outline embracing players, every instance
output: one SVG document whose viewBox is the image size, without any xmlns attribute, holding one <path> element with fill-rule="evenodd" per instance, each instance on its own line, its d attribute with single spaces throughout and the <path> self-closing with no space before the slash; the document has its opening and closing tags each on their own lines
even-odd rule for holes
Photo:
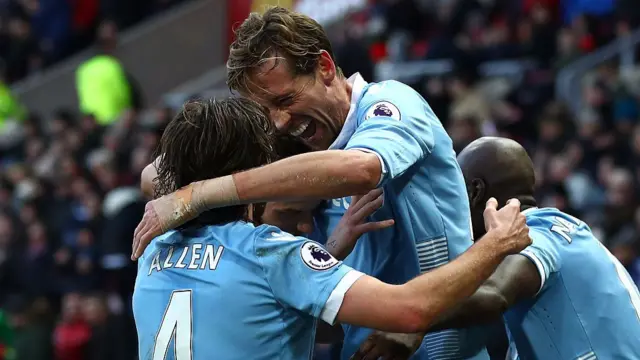
<svg viewBox="0 0 640 360">
<path fill-rule="evenodd" d="M 255 226 L 254 221 L 259 215 L 257 206 L 237 205 L 204 211 L 179 230 L 171 231 L 155 239 L 139 259 L 133 306 L 139 341 L 140 359 L 162 360 L 237 359 L 294 360 L 311 358 L 316 319 L 399 332 L 425 331 L 441 313 L 469 295 L 491 274 L 506 255 L 519 252 L 531 243 L 518 200 L 497 212 L 494 199 L 487 202 L 486 217 L 488 232 L 483 239 L 451 263 L 422 275 L 402 285 L 391 285 L 361 273 L 335 259 L 319 244 L 304 238 L 293 236 L 269 225 Z M 224 176 L 268 163 L 275 158 L 273 136 L 267 116 L 259 105 L 245 99 L 229 99 L 220 101 L 191 102 L 168 124 L 161 141 L 162 156 L 158 163 L 158 192 L 167 192 L 209 177 Z M 355 239 L 336 238 L 336 243 L 350 243 Z"/>
<path fill-rule="evenodd" d="M 551 360 L 640 359 L 640 296 L 637 288 L 622 265 L 594 236 L 588 226 L 582 221 L 553 208 L 538 208 L 534 196 L 535 178 L 533 164 L 523 147 L 513 140 L 487 137 L 476 140 L 461 152 L 458 159 L 466 180 L 475 232 L 477 236 L 484 234 L 482 215 L 484 207 L 483 202 L 493 197 L 501 204 L 512 198 L 520 199 L 533 243 L 518 255 L 509 256 L 483 286 L 471 297 L 437 323 L 435 329 L 478 324 L 498 318 L 503 314 L 512 339 L 522 360 L 544 359 Z"/>
<path fill-rule="evenodd" d="M 324 243 L 348 208 L 351 195 L 366 193 L 375 188 L 384 189 L 384 204 L 372 220 L 395 219 L 394 227 L 365 235 L 345 262 L 354 269 L 389 283 L 403 284 L 420 274 L 446 264 L 471 246 L 472 239 L 468 201 L 463 177 L 457 164 L 451 140 L 426 101 L 410 87 L 395 81 L 368 84 L 357 74 L 347 79 L 336 65 L 328 37 L 320 25 L 309 17 L 277 7 L 267 10 L 263 15 L 251 14 L 236 31 L 236 39 L 230 49 L 228 64 L 228 84 L 234 90 L 266 107 L 279 131 L 294 135 L 316 152 L 291 157 L 256 169 L 189 184 L 177 192 L 150 202 L 134 236 L 134 258 L 138 257 L 151 239 L 209 209 L 268 201 L 333 199 L 322 206 L 316 219 L 320 236 L 316 239 Z M 488 359 L 486 352 L 482 347 L 465 348 L 462 341 L 472 335 L 450 331 L 427 336 L 426 343 L 416 354 L 417 359 Z M 349 358 L 373 331 L 361 327 L 344 325 L 345 336 L 342 358 Z M 404 340 L 411 349 L 420 347 L 422 335 L 404 335 Z M 146 187 L 152 186 L 153 170 L 153 166 L 146 171 Z"/>
</svg>

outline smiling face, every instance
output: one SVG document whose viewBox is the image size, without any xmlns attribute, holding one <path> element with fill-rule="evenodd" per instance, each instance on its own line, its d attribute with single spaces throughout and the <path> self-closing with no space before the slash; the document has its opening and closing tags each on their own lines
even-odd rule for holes
<svg viewBox="0 0 640 360">
<path fill-rule="evenodd" d="M 335 65 L 327 52 L 323 52 L 320 56 L 316 71 L 310 74 L 295 75 L 290 69 L 289 62 L 284 59 L 268 59 L 259 67 L 253 70 L 249 77 L 250 87 L 241 94 L 256 101 L 269 110 L 270 117 L 280 132 L 289 134 L 298 138 L 313 150 L 327 150 L 338 135 L 344 123 L 350 107 L 350 92 L 343 78 L 337 75 Z"/>
<path fill-rule="evenodd" d="M 346 119 L 350 106 L 351 87 L 333 61 L 333 51 L 327 35 L 322 27 L 314 20 L 304 15 L 279 7 L 269 9 L 262 14 L 252 13 L 236 30 L 236 38 L 230 47 L 229 59 L 227 63 L 228 86 L 242 95 L 256 101 L 268 109 L 271 118 L 280 132 L 292 135 L 300 139 L 313 150 L 326 150 L 338 135 Z"/>
</svg>

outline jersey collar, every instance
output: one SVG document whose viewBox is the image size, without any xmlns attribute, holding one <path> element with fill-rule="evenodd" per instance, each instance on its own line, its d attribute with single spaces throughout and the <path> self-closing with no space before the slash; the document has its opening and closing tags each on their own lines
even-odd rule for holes
<svg viewBox="0 0 640 360">
<path fill-rule="evenodd" d="M 357 128 L 357 105 L 365 88 L 368 83 L 363 79 L 359 73 L 354 73 L 347 81 L 352 87 L 350 109 L 347 115 L 344 125 L 335 141 L 331 145 L 328 149 L 340 149 L 344 147 Z"/>
</svg>

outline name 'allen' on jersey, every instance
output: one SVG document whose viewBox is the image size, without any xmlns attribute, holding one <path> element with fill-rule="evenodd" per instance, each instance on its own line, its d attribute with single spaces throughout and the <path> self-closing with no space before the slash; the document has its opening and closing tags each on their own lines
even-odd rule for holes
<svg viewBox="0 0 640 360">
<path fill-rule="evenodd" d="M 193 270 L 215 270 L 217 267 L 225 248 L 221 245 L 216 246 L 212 244 L 193 243 L 182 247 L 169 247 L 158 252 L 153 258 L 148 271 L 148 275 L 152 274 L 154 270 L 158 272 L 168 268 L 173 268 Z M 185 260 L 190 253 L 190 259 L 187 263 Z"/>
</svg>

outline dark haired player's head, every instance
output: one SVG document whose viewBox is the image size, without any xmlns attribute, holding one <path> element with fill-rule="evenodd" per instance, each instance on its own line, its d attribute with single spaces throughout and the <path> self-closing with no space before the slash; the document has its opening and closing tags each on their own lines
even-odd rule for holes
<svg viewBox="0 0 640 360">
<path fill-rule="evenodd" d="M 258 223 L 274 225 L 285 231 L 295 235 L 300 235 L 304 233 L 310 233 L 313 229 L 313 218 L 312 211 L 316 206 L 317 202 L 271 202 L 260 204 L 254 204 L 253 211 L 253 220 Z M 299 139 L 290 135 L 281 135 L 277 137 L 275 148 L 279 159 L 282 159 L 311 151 L 311 149 Z"/>
<path fill-rule="evenodd" d="M 239 98 L 230 98 L 222 100 L 192 101 L 185 104 L 180 112 L 169 122 L 162 136 L 158 150 L 159 162 L 157 167 L 158 175 L 156 182 L 156 196 L 165 195 L 193 182 L 224 176 L 264 165 L 275 160 L 277 156 L 274 147 L 274 128 L 263 108 L 251 100 Z M 247 206 L 234 206 L 207 211 L 198 218 L 198 223 L 211 225 L 246 219 L 247 215 Z"/>
<path fill-rule="evenodd" d="M 493 137 L 482 137 L 469 144 L 458 156 L 458 162 L 462 170 L 465 180 L 470 203 L 473 228 L 475 238 L 479 239 L 485 232 L 483 214 L 487 200 L 492 197 L 497 199 L 499 206 L 504 206 L 509 199 L 516 198 L 521 202 L 523 208 L 537 206 L 534 198 L 535 178 L 533 164 L 525 149 L 518 143 L 510 139 Z"/>
</svg>

